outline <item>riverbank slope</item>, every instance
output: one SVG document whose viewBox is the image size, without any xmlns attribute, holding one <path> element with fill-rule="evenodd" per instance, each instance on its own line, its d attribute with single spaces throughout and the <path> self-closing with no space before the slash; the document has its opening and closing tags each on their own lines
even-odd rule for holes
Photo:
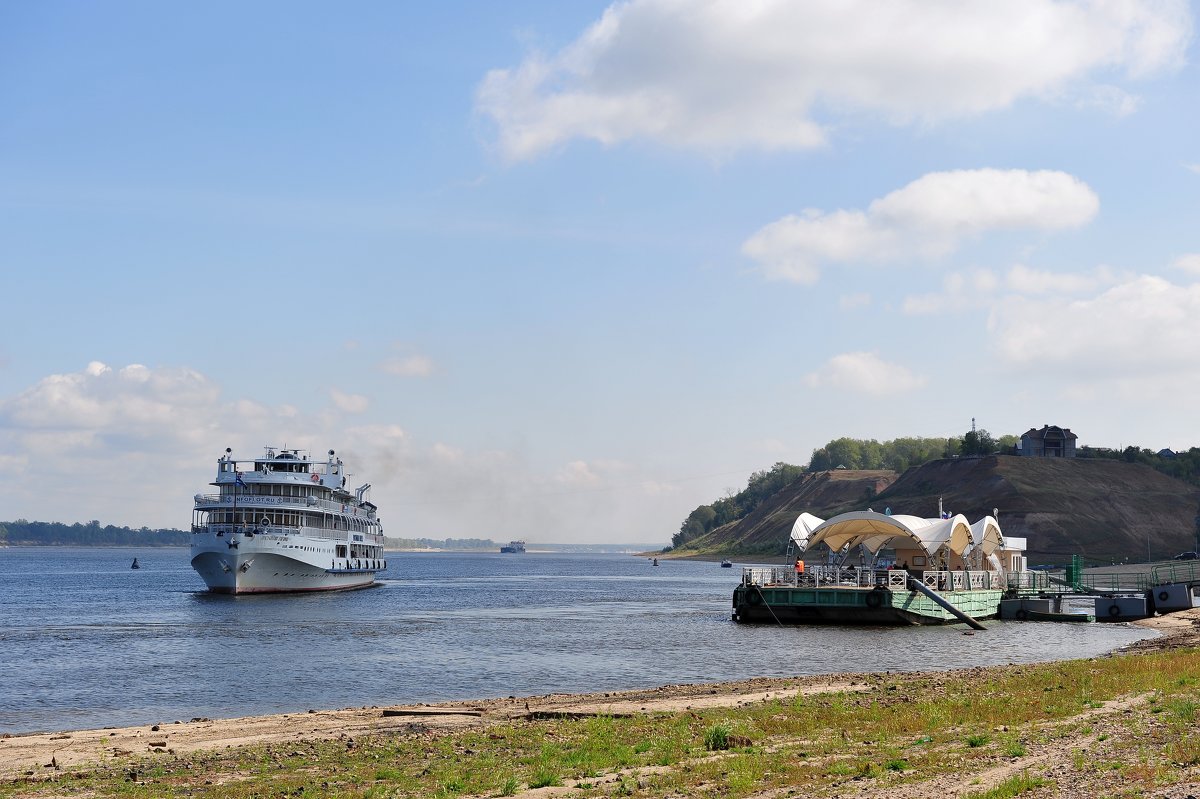
<svg viewBox="0 0 1200 799">
<path fill-rule="evenodd" d="M 384 708 L 372 707 L 223 720 L 198 719 L 127 728 L 0 737 L 0 796 L 62 796 L 81 792 L 95 796 L 240 796 L 309 790 L 346 796 L 513 795 L 532 797 L 602 796 L 877 797 L 973 796 L 1017 778 L 1038 784 L 1030 796 L 1093 797 L 1101 795 L 1179 797 L 1200 791 L 1200 745 L 1193 727 L 1200 700 L 1200 614 L 1200 608 L 1138 622 L 1163 633 L 1109 657 L 1081 661 L 921 673 L 850 674 L 661 687 L 653 690 L 587 695 L 555 695 Z M 1121 780 L 1122 792 L 1112 794 L 1113 780 Z"/>
</svg>

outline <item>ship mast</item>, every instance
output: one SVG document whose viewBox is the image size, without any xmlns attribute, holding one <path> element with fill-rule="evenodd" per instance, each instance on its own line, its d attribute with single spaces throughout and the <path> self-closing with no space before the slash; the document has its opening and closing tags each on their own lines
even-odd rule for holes
<svg viewBox="0 0 1200 799">
<path fill-rule="evenodd" d="M 235 533 L 237 525 L 237 506 L 238 484 L 240 478 L 235 461 L 233 461 L 235 479 L 232 504 L 232 513 L 231 517 Z M 226 458 L 231 460 L 231 448 L 226 448 Z"/>
</svg>

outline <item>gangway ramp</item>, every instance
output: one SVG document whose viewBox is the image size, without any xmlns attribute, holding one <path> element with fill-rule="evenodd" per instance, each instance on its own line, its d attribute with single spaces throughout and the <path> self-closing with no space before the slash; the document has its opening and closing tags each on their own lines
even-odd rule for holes
<svg viewBox="0 0 1200 799">
<path fill-rule="evenodd" d="M 947 601 L 931 588 L 927 586 L 921 581 L 910 576 L 908 580 L 909 587 L 921 592 L 941 607 L 960 620 L 977 630 L 987 630 L 985 626 Z"/>
</svg>

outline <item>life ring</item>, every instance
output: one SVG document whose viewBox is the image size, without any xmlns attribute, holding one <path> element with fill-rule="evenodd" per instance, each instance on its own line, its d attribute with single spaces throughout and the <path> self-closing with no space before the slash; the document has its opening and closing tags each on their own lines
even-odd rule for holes
<svg viewBox="0 0 1200 799">
<path fill-rule="evenodd" d="M 1023 621 L 1028 619 L 1028 612 L 1025 608 L 1020 608 L 1015 612 L 1014 616 L 1016 620 L 1021 620 Z"/>
<path fill-rule="evenodd" d="M 311 482 L 315 482 L 313 483 L 319 482 L 321 476 L 317 473 L 312 473 L 311 477 L 310 478 Z"/>
<path fill-rule="evenodd" d="M 745 596 L 746 602 L 751 605 L 759 605 L 762 601 L 761 591 L 746 591 Z"/>
<path fill-rule="evenodd" d="M 261 517 L 260 524 L 262 528 L 267 528 L 271 526 L 271 520 L 267 517 Z"/>
<path fill-rule="evenodd" d="M 1108 609 L 1108 613 L 1110 617 L 1119 617 L 1121 614 L 1121 609 L 1118 604 L 1114 604 Z"/>
<path fill-rule="evenodd" d="M 880 607 L 882 603 L 882 592 L 872 590 L 865 595 L 865 604 L 870 608 L 874 609 Z"/>
<path fill-rule="evenodd" d="M 1159 601 L 1167 601 L 1169 598 L 1169 593 L 1165 590 L 1159 592 L 1157 597 Z"/>
</svg>

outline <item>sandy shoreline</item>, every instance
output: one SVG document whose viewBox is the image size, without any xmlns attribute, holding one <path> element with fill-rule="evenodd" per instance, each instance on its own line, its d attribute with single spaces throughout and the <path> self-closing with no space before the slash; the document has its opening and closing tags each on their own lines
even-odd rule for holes
<svg viewBox="0 0 1200 799">
<path fill-rule="evenodd" d="M 770 699 L 826 692 L 868 690 L 887 675 L 842 673 L 829 675 L 782 678 L 756 678 L 734 682 L 662 686 L 654 689 L 590 694 L 554 694 L 530 697 L 379 707 L 375 706 L 227 719 L 195 719 L 190 721 L 115 728 L 18 735 L 0 737 L 0 778 L 49 773 L 92 762 L 111 762 L 114 758 L 155 753 L 177 754 L 257 744 L 353 737 L 373 734 L 447 731 L 523 719 L 592 714 L 619 715 L 743 705 Z M 1125 647 L 1118 655 L 1200 645 L 1200 608 L 1134 622 L 1138 625 L 1159 631 L 1162 635 Z"/>
</svg>

